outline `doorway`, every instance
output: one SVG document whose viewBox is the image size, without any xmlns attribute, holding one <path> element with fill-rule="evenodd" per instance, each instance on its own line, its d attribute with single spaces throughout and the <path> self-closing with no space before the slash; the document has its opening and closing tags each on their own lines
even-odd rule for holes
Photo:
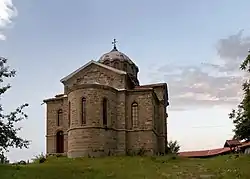
<svg viewBox="0 0 250 179">
<path fill-rule="evenodd" d="M 56 153 L 64 153 L 64 136 L 63 131 L 58 131 L 56 135 Z"/>
</svg>

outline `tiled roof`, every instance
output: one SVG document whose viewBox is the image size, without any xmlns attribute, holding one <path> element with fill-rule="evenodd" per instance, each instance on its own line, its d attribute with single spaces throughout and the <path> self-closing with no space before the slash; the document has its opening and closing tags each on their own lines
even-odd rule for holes
<svg viewBox="0 0 250 179">
<path fill-rule="evenodd" d="M 246 147 L 250 146 L 250 141 L 246 142 L 243 142 L 241 146 L 240 147 L 240 148 L 245 147 Z"/>
<path fill-rule="evenodd" d="M 102 63 L 108 60 L 109 61 L 117 60 L 121 61 L 125 61 L 132 65 L 135 65 L 136 67 L 137 68 L 138 68 L 130 58 L 128 56 L 121 52 L 117 50 L 113 50 L 115 49 L 112 50 L 109 52 L 102 55 L 98 61 L 100 63 Z"/>
<path fill-rule="evenodd" d="M 231 151 L 230 146 L 238 146 L 241 150 L 241 148 L 250 147 L 250 141 L 245 142 L 241 142 L 237 140 L 227 140 L 225 143 L 225 147 L 223 148 L 214 149 L 210 150 L 192 151 L 180 152 L 178 155 L 182 157 L 205 157 L 214 156 L 230 152 Z M 227 143 L 227 147 L 226 145 Z"/>
<path fill-rule="evenodd" d="M 226 140 L 224 147 L 232 147 L 241 145 L 240 141 L 238 140 Z"/>
<path fill-rule="evenodd" d="M 213 156 L 229 152 L 230 150 L 230 148 L 228 147 L 224 148 L 222 148 L 209 150 L 193 151 L 181 152 L 180 151 L 179 156 L 186 157 L 204 157 Z"/>
</svg>

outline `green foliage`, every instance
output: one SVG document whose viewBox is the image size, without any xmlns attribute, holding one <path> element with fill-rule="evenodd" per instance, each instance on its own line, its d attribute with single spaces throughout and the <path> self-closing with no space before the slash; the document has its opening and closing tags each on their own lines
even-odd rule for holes
<svg viewBox="0 0 250 179">
<path fill-rule="evenodd" d="M 144 156 L 146 153 L 147 152 L 145 148 L 144 147 L 140 147 L 142 148 L 139 148 L 137 155 L 142 156 Z"/>
<path fill-rule="evenodd" d="M 9 164 L 9 160 L 7 158 L 4 154 L 3 151 L 0 155 L 0 164 Z"/>
<path fill-rule="evenodd" d="M 177 154 L 179 152 L 180 148 L 180 146 L 177 141 L 169 141 L 167 144 L 165 153 L 168 154 Z"/>
<path fill-rule="evenodd" d="M 239 105 L 238 105 L 236 111 L 234 108 L 232 111 L 229 115 L 229 118 L 233 120 L 233 123 L 235 127 L 233 131 L 234 131 L 235 135 L 234 134 L 234 139 L 243 140 L 250 140 L 250 83 L 249 79 L 246 79 L 244 83 L 242 85 L 243 94 L 243 98 Z M 250 73 L 250 53 L 245 60 L 244 60 L 240 66 L 240 69 L 245 72 L 248 73 Z"/>
<path fill-rule="evenodd" d="M 169 155 L 162 156 L 158 157 L 160 156 L 152 156 L 150 157 L 152 161 L 160 163 L 169 163 L 173 162 L 177 160 L 179 161 L 181 158 L 182 157 L 179 157 L 175 154 L 167 154 Z"/>
<path fill-rule="evenodd" d="M 29 142 L 29 141 L 23 139 L 17 135 L 17 132 L 21 130 L 21 128 L 16 128 L 15 125 L 18 122 L 26 118 L 27 118 L 27 116 L 23 111 L 24 108 L 28 106 L 28 104 L 24 104 L 19 107 L 14 111 L 8 114 L 4 114 L 3 106 L 4 105 L 0 104 L 0 152 L 4 157 L 3 153 L 8 151 L 8 149 L 13 147 L 22 149 L 23 148 L 28 148 Z M 3 94 L 9 89 L 12 87 L 9 84 L 5 85 L 3 84 L 5 79 L 15 77 L 16 72 L 14 71 L 16 70 L 9 70 L 9 66 L 6 65 L 7 61 L 7 59 L 0 57 L 0 85 L 1 83 L 0 90 L 0 98 L 1 100 Z"/>
<path fill-rule="evenodd" d="M 151 179 L 177 179 L 175 178 L 184 179 L 198 178 L 235 179 L 239 178 L 242 179 L 249 179 L 250 175 L 249 164 L 250 156 L 246 155 L 241 155 L 237 158 L 228 156 L 220 156 L 208 159 L 190 159 L 178 157 L 172 158 L 170 154 L 165 156 L 143 157 L 137 156 L 131 157 L 125 156 L 121 157 L 83 158 L 71 159 L 64 157 L 48 157 L 45 163 L 42 164 L 32 163 L 28 165 L 0 165 L 0 179 L 76 179 L 140 179 L 144 178 Z"/>
<path fill-rule="evenodd" d="M 127 150 L 126 155 L 129 156 L 144 156 L 145 155 L 147 151 L 144 147 L 140 147 L 139 149 L 135 150 Z"/>
<path fill-rule="evenodd" d="M 36 156 L 34 156 L 36 157 L 32 159 L 32 162 L 35 163 L 44 163 L 46 160 L 46 156 L 42 153 L 40 154 Z"/>
</svg>

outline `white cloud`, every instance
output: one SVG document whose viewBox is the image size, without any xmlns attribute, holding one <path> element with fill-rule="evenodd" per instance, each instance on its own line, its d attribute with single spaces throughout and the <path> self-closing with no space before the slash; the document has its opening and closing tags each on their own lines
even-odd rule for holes
<svg viewBox="0 0 250 179">
<path fill-rule="evenodd" d="M 1 33 L 0 31 L 0 40 L 6 40 L 6 36 L 2 34 Z"/>
<path fill-rule="evenodd" d="M 250 45 L 250 37 L 243 37 L 243 31 L 238 32 L 240 33 L 218 40 L 217 52 L 218 56 L 217 63 L 203 63 L 196 65 L 184 66 L 168 64 L 156 69 L 150 77 L 154 76 L 152 80 L 164 81 L 168 82 L 170 103 L 170 110 L 183 110 L 191 108 L 219 106 L 226 106 L 235 107 L 240 101 L 242 92 L 241 87 L 244 75 L 239 69 L 239 66 L 242 61 L 247 56 Z M 164 75 L 164 79 L 157 79 L 157 78 Z"/>
<path fill-rule="evenodd" d="M 5 40 L 6 38 L 7 37 L 3 34 L 6 28 L 8 28 L 11 23 L 12 25 L 12 22 L 13 18 L 17 15 L 17 11 L 15 7 L 12 2 L 12 0 L 0 0 L 0 40 Z"/>
</svg>

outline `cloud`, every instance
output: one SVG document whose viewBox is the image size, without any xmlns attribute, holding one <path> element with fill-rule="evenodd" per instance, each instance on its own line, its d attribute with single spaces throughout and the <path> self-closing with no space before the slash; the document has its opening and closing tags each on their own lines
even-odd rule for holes
<svg viewBox="0 0 250 179">
<path fill-rule="evenodd" d="M 17 11 L 15 7 L 12 2 L 12 0 L 0 0 L 0 40 L 6 40 L 6 36 L 4 34 L 5 29 L 9 27 L 12 23 L 13 18 L 17 15 Z"/>
<path fill-rule="evenodd" d="M 237 61 L 243 58 L 245 58 L 248 51 L 250 47 L 250 37 L 243 37 L 243 30 L 240 30 L 237 34 L 231 35 L 229 37 L 222 39 L 219 40 L 217 48 L 218 55 L 227 62 L 232 62 Z"/>
<path fill-rule="evenodd" d="M 215 63 L 203 63 L 196 65 L 182 66 L 174 64 L 168 64 L 156 69 L 150 76 L 155 80 L 168 82 L 170 103 L 170 110 L 186 110 L 192 108 L 202 107 L 225 106 L 235 107 L 240 101 L 242 92 L 241 89 L 241 85 L 245 75 L 239 70 L 239 66 L 243 59 L 247 56 L 250 45 L 250 37 L 243 37 L 243 30 L 234 35 L 230 35 L 229 37 L 220 39 L 217 44 L 216 50 L 218 55 L 218 58 Z M 164 75 L 164 79 L 157 79 L 158 77 Z"/>
</svg>

